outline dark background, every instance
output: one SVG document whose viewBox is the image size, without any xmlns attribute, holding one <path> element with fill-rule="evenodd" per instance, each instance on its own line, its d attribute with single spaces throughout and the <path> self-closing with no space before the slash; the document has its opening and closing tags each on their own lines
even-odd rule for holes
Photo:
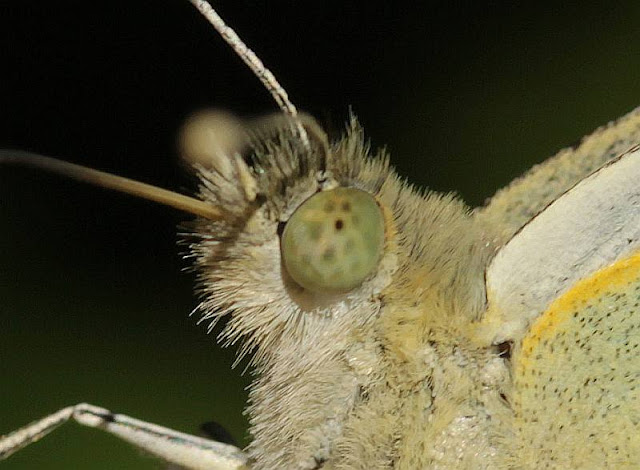
<svg viewBox="0 0 640 470">
<path fill-rule="evenodd" d="M 550 2 L 514 6 L 505 2 L 473 2 L 473 6 L 442 2 L 419 6 L 389 2 L 382 7 L 374 2 L 285 2 L 229 1 L 216 3 L 221 13 L 280 79 L 299 108 L 315 115 L 332 130 L 341 130 L 351 105 L 375 146 L 387 145 L 400 174 L 438 191 L 457 191 L 475 206 L 527 168 L 599 126 L 640 104 L 640 4 L 634 2 L 581 3 L 573 9 Z M 246 419 L 241 416 L 248 377 L 240 378 L 242 367 L 230 372 L 234 350 L 222 350 L 188 314 L 197 303 L 191 292 L 192 276 L 180 272 L 188 264 L 177 255 L 175 226 L 186 217 L 173 210 L 29 170 L 0 167 L 0 434 L 68 404 L 86 401 L 192 433 L 202 421 L 214 419 L 228 427 L 239 442 L 246 443 Z M 275 110 L 268 94 L 187 1 L 47 2 L 1 1 L 0 7 L 0 146 L 33 150 L 178 190 L 190 188 L 191 181 L 182 173 L 174 148 L 174 133 L 187 113 L 206 106 L 222 107 L 247 117 Z M 158 464 L 102 433 L 70 425 L 4 463 L 2 469 L 113 468 L 159 468 Z"/>
</svg>

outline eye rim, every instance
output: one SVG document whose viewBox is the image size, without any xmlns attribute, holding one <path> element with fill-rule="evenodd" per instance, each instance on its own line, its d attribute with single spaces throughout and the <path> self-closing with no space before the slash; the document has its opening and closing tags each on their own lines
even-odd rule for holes
<svg viewBox="0 0 640 470">
<path fill-rule="evenodd" d="M 348 293 L 359 287 L 369 279 L 375 272 L 384 256 L 387 238 L 387 227 L 384 209 L 374 194 L 364 189 L 354 186 L 339 186 L 314 193 L 302 201 L 290 214 L 288 220 L 278 223 L 278 232 L 280 239 L 280 252 L 283 271 L 288 278 L 299 288 L 310 293 L 335 295 Z M 368 268 L 344 284 L 336 283 L 313 284 L 309 279 L 301 279 L 295 263 L 300 261 L 305 257 L 296 251 L 287 253 L 291 245 L 287 243 L 288 235 L 295 223 L 304 224 L 308 221 L 303 220 L 297 221 L 296 217 L 301 215 L 305 209 L 309 209 L 308 203 L 316 199 L 315 203 L 322 202 L 322 197 L 333 195 L 337 199 L 351 197 L 356 197 L 356 209 L 351 209 L 354 204 L 353 200 L 348 201 L 347 213 L 352 210 L 357 212 L 352 218 L 364 213 L 365 226 L 357 229 L 355 233 L 361 235 L 365 233 L 373 234 L 359 240 L 360 245 L 365 244 L 369 245 L 370 252 L 365 252 Z M 345 221 L 341 218 L 334 220 L 332 215 L 326 215 L 319 223 L 332 227 L 336 233 L 346 233 L 355 229 L 349 228 L 344 231 Z M 323 257 L 329 251 L 334 252 L 330 259 L 335 258 L 335 241 L 319 255 L 316 252 L 316 258 Z M 371 210 L 368 215 L 373 215 L 372 220 L 367 219 L 367 210 Z M 365 201 L 364 209 L 360 204 Z M 354 247 L 353 242 L 350 248 Z M 352 241 L 352 236 L 348 241 Z"/>
</svg>

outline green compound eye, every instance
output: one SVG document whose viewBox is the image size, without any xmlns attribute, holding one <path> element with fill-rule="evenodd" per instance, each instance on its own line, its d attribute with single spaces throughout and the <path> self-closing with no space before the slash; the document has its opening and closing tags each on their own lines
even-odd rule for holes
<svg viewBox="0 0 640 470">
<path fill-rule="evenodd" d="M 281 248 L 284 264 L 291 278 L 302 287 L 311 291 L 336 293 L 348 291 L 360 285 L 369 274 L 376 268 L 382 253 L 384 241 L 384 222 L 381 210 L 373 197 L 364 191 L 352 188 L 338 188 L 316 194 L 308 199 L 295 211 L 287 223 L 282 235 Z"/>
</svg>

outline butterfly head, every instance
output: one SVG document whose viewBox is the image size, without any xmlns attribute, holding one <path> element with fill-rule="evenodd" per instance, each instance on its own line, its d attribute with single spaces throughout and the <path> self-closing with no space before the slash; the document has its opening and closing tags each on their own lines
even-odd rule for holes
<svg viewBox="0 0 640 470">
<path fill-rule="evenodd" d="M 287 343 L 315 334 L 331 318 L 344 316 L 356 306 L 374 308 L 376 297 L 388 283 L 393 267 L 393 219 L 388 208 L 394 195 L 385 190 L 395 178 L 383 153 L 371 158 L 360 128 L 354 118 L 343 138 L 332 144 L 317 123 L 307 116 L 297 118 L 275 115 L 246 124 L 220 113 L 204 113 L 188 121 L 181 138 L 183 152 L 193 162 L 200 181 L 199 198 L 220 208 L 224 215 L 220 220 L 197 219 L 189 238 L 203 296 L 201 307 L 205 319 L 214 322 L 230 313 L 230 320 L 222 335 L 229 343 L 243 337 L 246 352 L 256 349 L 258 359 L 269 357 L 283 340 Z M 298 125 L 302 127 L 306 138 L 301 138 Z"/>
</svg>

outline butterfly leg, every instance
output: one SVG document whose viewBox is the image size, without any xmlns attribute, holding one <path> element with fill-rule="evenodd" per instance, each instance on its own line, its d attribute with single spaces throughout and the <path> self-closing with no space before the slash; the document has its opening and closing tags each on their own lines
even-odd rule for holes
<svg viewBox="0 0 640 470">
<path fill-rule="evenodd" d="M 79 404 L 74 406 L 67 407 L 0 438 L 0 460 L 6 459 L 15 452 L 40 439 L 62 424 L 72 419 L 83 425 L 104 430 L 165 461 L 190 470 L 206 469 L 213 470 L 242 470 L 248 468 L 247 457 L 241 450 L 234 446 L 179 432 L 120 414 L 113 413 L 106 409 L 87 404 Z"/>
</svg>

